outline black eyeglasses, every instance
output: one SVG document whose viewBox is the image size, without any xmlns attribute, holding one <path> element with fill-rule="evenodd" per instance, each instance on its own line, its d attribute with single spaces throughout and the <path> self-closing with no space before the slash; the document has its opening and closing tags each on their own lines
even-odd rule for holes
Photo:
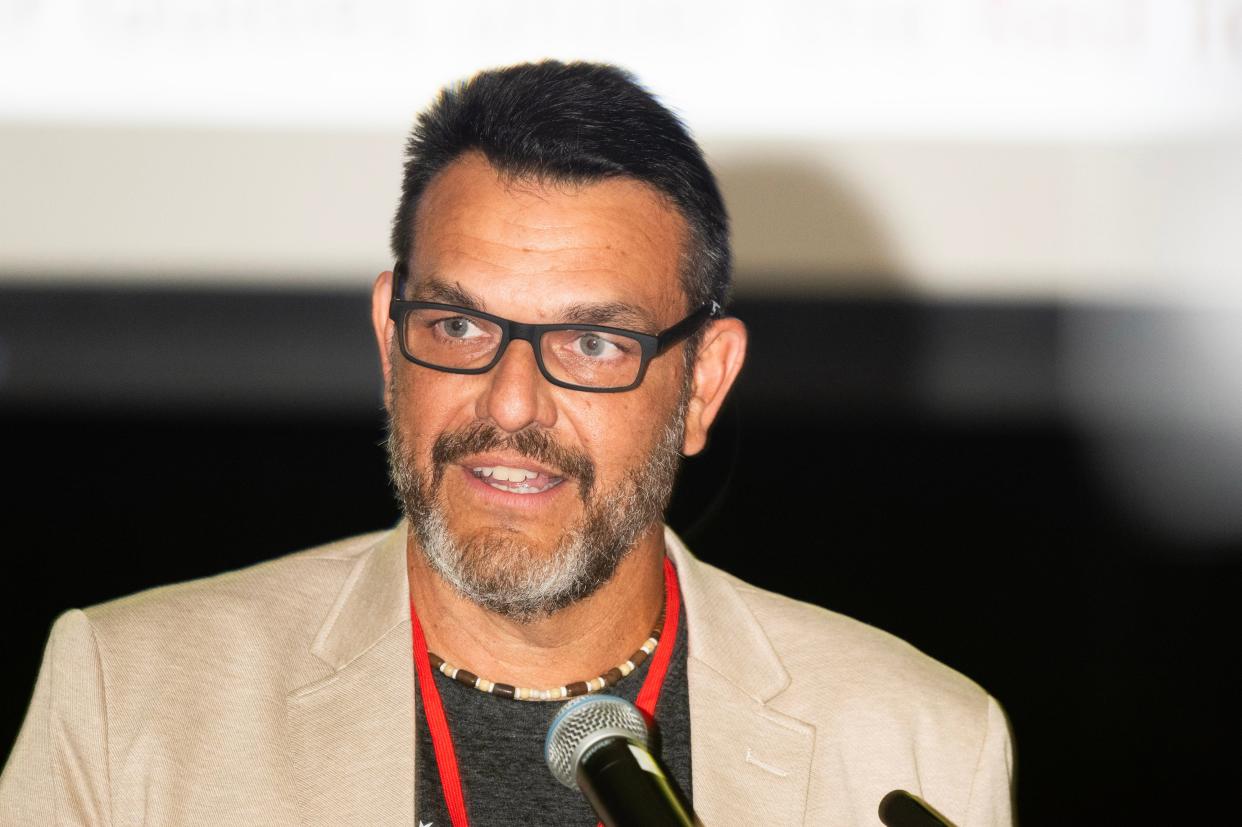
<svg viewBox="0 0 1242 827">
<path fill-rule="evenodd" d="M 710 319 L 720 316 L 720 305 L 711 300 L 677 323 L 656 335 L 600 325 L 572 323 L 532 324 L 521 323 L 470 308 L 431 302 L 398 299 L 405 269 L 401 262 L 394 269 L 396 280 L 389 316 L 395 322 L 401 351 L 408 360 L 425 367 L 451 373 L 480 374 L 491 370 L 501 359 L 509 343 L 516 338 L 530 343 L 541 373 L 551 384 L 570 389 L 592 392 L 620 392 L 632 390 L 641 383 L 650 361 L 700 329 Z"/>
</svg>

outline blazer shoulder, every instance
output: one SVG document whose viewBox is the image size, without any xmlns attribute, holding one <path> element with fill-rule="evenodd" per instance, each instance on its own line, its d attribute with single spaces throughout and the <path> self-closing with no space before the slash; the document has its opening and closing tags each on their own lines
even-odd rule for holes
<svg viewBox="0 0 1242 827">
<path fill-rule="evenodd" d="M 382 531 L 347 538 L 212 576 L 149 589 L 82 609 L 102 647 L 150 644 L 173 639 L 209 639 L 217 642 L 242 636 L 252 641 L 256 636 L 313 635 L 357 560 L 389 533 Z"/>
<path fill-rule="evenodd" d="M 971 679 L 931 657 L 895 635 L 845 615 L 757 587 L 725 574 L 746 604 L 790 676 L 790 694 L 811 696 L 834 695 L 833 701 L 848 707 L 855 701 L 873 708 L 887 705 L 895 711 L 936 708 L 981 721 L 988 713 L 989 697 L 986 691 Z"/>
</svg>

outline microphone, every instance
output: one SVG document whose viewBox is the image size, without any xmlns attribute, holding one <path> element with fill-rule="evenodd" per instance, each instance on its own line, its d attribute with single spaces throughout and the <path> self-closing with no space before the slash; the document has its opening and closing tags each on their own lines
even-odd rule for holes
<svg viewBox="0 0 1242 827">
<path fill-rule="evenodd" d="M 638 709 L 623 699 L 610 695 L 586 695 L 566 704 L 551 722 L 545 741 L 545 760 L 554 777 L 568 788 L 578 787 L 606 827 L 692 827 L 692 820 L 678 799 L 659 764 L 647 748 L 648 736 L 646 723 Z"/>
<path fill-rule="evenodd" d="M 878 812 L 881 822 L 888 827 L 954 827 L 951 823 L 921 799 L 903 790 L 893 790 L 882 798 Z"/>
</svg>

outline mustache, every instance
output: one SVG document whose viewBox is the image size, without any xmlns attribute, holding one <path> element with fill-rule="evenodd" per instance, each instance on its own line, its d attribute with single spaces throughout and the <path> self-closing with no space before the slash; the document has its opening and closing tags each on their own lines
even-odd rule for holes
<svg viewBox="0 0 1242 827">
<path fill-rule="evenodd" d="M 503 433 L 495 426 L 488 423 L 480 422 L 456 431 L 443 433 L 434 441 L 431 452 L 434 469 L 434 484 L 438 485 L 446 467 L 470 455 L 495 450 L 510 451 L 534 460 L 540 464 L 554 468 L 563 476 L 577 479 L 584 500 L 593 486 L 595 478 L 595 465 L 585 453 L 562 445 L 544 430 L 525 430 L 510 434 Z"/>
</svg>

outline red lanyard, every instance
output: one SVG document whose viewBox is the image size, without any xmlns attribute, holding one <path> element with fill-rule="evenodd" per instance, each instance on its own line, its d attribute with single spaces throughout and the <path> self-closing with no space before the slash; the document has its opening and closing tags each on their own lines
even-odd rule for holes
<svg viewBox="0 0 1242 827">
<path fill-rule="evenodd" d="M 433 678 L 427 645 L 411 597 L 410 612 L 413 642 L 413 656 L 424 712 L 432 740 L 446 805 L 453 827 L 469 827 L 457 760 L 448 724 L 438 690 Z M 664 561 L 665 613 L 660 640 L 652 657 L 648 673 L 637 697 L 636 705 L 648 720 L 652 723 L 677 636 L 680 606 L 678 581 L 675 569 L 667 557 Z"/>
</svg>

